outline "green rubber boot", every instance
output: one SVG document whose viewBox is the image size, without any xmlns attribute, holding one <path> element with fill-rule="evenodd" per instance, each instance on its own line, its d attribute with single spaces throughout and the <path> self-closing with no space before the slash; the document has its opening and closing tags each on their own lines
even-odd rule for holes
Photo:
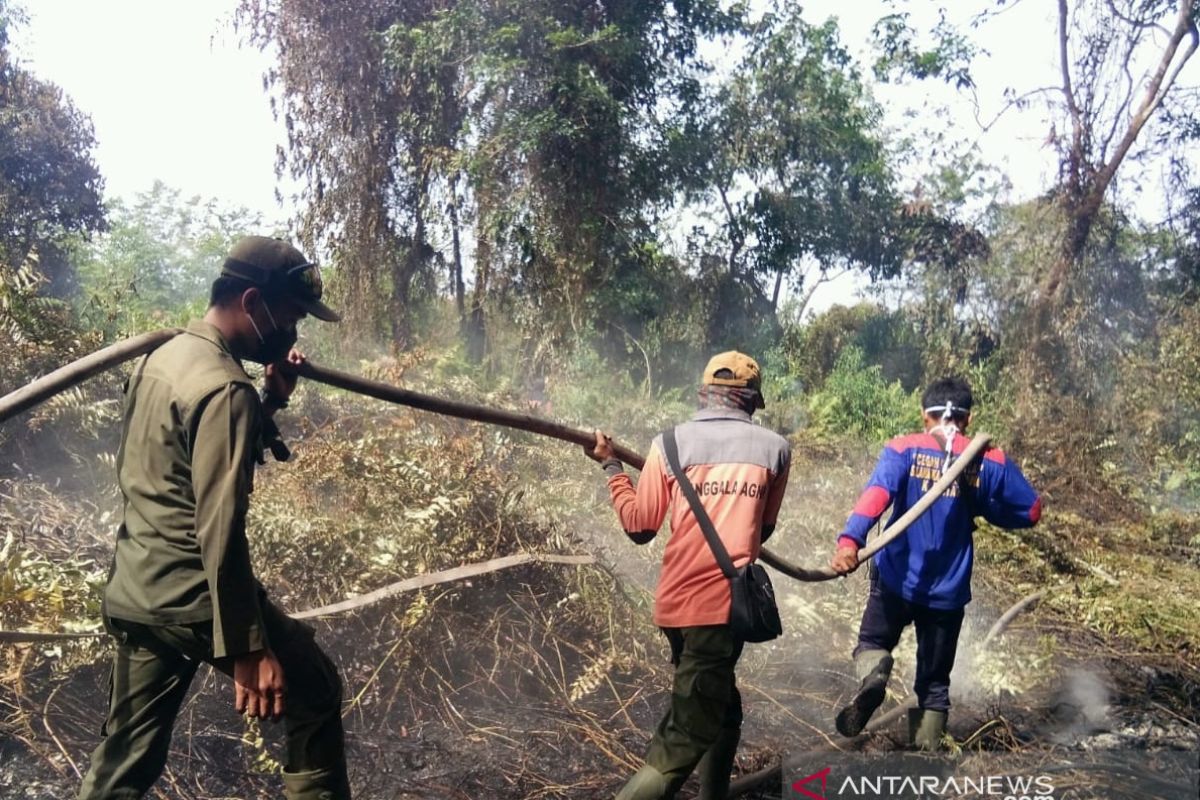
<svg viewBox="0 0 1200 800">
<path fill-rule="evenodd" d="M 910 744 L 919 751 L 933 752 L 943 749 L 943 738 L 945 734 L 948 712 L 944 711 L 919 709 L 909 709 L 908 715 Z"/>
<path fill-rule="evenodd" d="M 847 706 L 838 713 L 835 723 L 838 733 L 847 737 L 855 736 L 861 732 L 874 712 L 883 701 L 894 661 L 889 652 L 884 650 L 863 650 L 854 659 L 856 676 L 861 680 L 860 688 Z"/>
<path fill-rule="evenodd" d="M 698 765 L 700 785 L 699 800 L 725 800 L 731 780 L 731 774 L 740 738 L 740 728 L 723 728 L 715 741 Z"/>
<path fill-rule="evenodd" d="M 290 800 L 351 800 L 351 794 L 347 777 L 344 769 L 316 770 L 301 772 L 290 772 L 284 771 L 282 775 L 286 797 Z"/>
<path fill-rule="evenodd" d="M 616 796 L 616 800 L 659 800 L 666 795 L 668 784 L 666 777 L 649 765 L 642 767 L 624 786 Z"/>
</svg>

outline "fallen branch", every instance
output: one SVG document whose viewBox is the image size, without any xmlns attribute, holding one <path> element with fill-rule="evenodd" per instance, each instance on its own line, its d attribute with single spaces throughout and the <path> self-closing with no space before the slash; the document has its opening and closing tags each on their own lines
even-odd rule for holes
<svg viewBox="0 0 1200 800">
<path fill-rule="evenodd" d="M 468 578 L 534 562 L 579 565 L 595 563 L 595 559 L 589 555 L 559 555 L 517 554 L 401 580 L 355 598 L 289 615 L 296 619 L 306 619 L 342 613 L 364 607 L 404 592 Z"/>
<path fill-rule="evenodd" d="M 1074 557 L 1075 562 L 1082 566 L 1094 575 L 1112 586 L 1117 587 L 1121 586 L 1119 580 L 1106 571 L 1099 567 L 1089 563 L 1077 557 Z"/>
<path fill-rule="evenodd" d="M 563 555 L 522 553 L 498 558 L 404 579 L 351 599 L 299 612 L 291 615 L 295 619 L 307 619 L 352 611 L 405 592 L 464 579 L 529 563 L 550 563 L 574 565 L 583 565 L 595 563 L 595 559 L 589 555 Z M 50 633 L 19 631 L 0 631 L 0 643 L 16 643 L 69 640 L 105 636 L 104 632 Z"/>
<path fill-rule="evenodd" d="M 0 631 L 0 643 L 26 643 L 73 640 L 104 637 L 108 634 L 102 631 L 78 632 L 73 633 L 65 632 L 4 631 Z"/>
</svg>

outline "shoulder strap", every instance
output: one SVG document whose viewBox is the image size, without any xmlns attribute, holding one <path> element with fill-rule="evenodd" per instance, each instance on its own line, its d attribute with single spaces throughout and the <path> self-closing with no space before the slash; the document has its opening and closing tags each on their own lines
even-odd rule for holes
<svg viewBox="0 0 1200 800">
<path fill-rule="evenodd" d="M 681 467 L 675 433 L 675 429 L 671 428 L 662 434 L 665 455 L 679 486 L 689 505 L 724 575 L 731 580 L 736 576 L 736 570 L 730 557 L 708 515 L 701 503 L 692 484 Z"/>
</svg>

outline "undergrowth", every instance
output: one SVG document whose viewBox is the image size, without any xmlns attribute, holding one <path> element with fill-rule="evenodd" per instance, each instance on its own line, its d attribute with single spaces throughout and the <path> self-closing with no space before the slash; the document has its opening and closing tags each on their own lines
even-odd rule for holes
<svg viewBox="0 0 1200 800">
<path fill-rule="evenodd" d="M 603 473 L 572 444 L 399 408 L 305 383 L 280 421 L 295 458 L 259 470 L 248 524 L 257 574 L 277 602 L 292 612 L 343 600 L 413 576 L 521 552 L 594 554 L 598 565 L 533 565 L 413 592 L 317 623 L 320 638 L 342 667 L 359 795 L 603 797 L 637 764 L 670 685 L 664 645 L 650 621 L 651 595 L 668 528 L 647 548 L 626 539 L 611 510 Z M 1064 658 L 1103 657 L 1193 669 L 1200 637 L 1193 614 L 1200 532 L 1189 515 L 1169 511 L 1095 521 L 1052 497 L 1043 524 L 1032 531 L 1005 532 L 985 525 L 977 535 L 975 594 L 961 660 L 972 676 L 959 684 L 981 709 L 1046 689 Z M 74 455 L 63 464 L 61 482 L 29 471 L 0 482 L 0 628 L 94 631 L 118 508 L 110 460 L 78 421 L 113 424 L 107 388 L 44 412 L 41 436 L 53 432 Z M 769 383 L 764 425 L 799 419 L 790 487 L 771 549 L 802 565 L 824 564 L 885 437 L 915 428 L 915 396 L 846 361 L 835 367 L 845 377 L 810 395 L 796 394 L 783 377 Z M 768 764 L 783 744 L 825 746 L 836 709 L 855 687 L 848 660 L 867 587 L 864 571 L 843 581 L 806 585 L 775 577 L 787 633 L 773 644 L 748 649 L 739 673 L 748 710 L 742 769 Z M 598 426 L 642 454 L 655 434 L 691 415 L 695 387 L 655 387 L 606 373 L 595 354 L 582 349 L 532 393 L 527 381 L 502 373 L 478 374 L 456 349 L 414 352 L 349 367 L 374 378 L 465 401 L 539 414 L 588 430 Z M 64 754 L 81 766 L 102 711 L 107 642 L 1 647 L 3 732 L 39 757 L 60 789 L 74 782 Z M 241 729 L 229 709 L 228 685 L 209 676 L 189 721 L 187 747 L 202 758 L 174 762 L 164 780 L 174 797 L 193 798 L 197 771 L 214 791 L 235 794 L 271 786 L 273 731 L 246 730 L 229 742 L 218 732 Z M 1010 602 L 1043 588 L 1045 600 L 988 649 L 976 649 L 987 626 Z M 1004 440 L 1002 396 L 982 371 L 979 425 Z M 907 696 L 915 662 L 911 635 L 900 646 L 888 702 Z M 41 723 L 50 718 L 70 723 L 54 744 Z M 402 776 L 387 765 L 405 763 Z"/>
</svg>

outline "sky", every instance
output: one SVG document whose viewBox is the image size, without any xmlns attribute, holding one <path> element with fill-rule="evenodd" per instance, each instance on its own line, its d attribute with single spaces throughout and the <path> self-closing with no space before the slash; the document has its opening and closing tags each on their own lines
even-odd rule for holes
<svg viewBox="0 0 1200 800">
<path fill-rule="evenodd" d="M 292 210 L 276 203 L 275 153 L 285 134 L 273 116 L 261 78 L 270 65 L 269 55 L 241 45 L 231 22 L 238 0 L 26 0 L 29 22 L 13 33 L 13 50 L 26 68 L 43 79 L 58 84 L 93 121 L 97 140 L 96 157 L 110 198 L 127 197 L 149 189 L 156 179 L 184 192 L 260 212 L 268 224 L 286 220 Z M 976 108 L 970 95 L 931 81 L 877 92 L 887 105 L 889 127 L 917 136 L 931 159 L 936 158 L 940 133 L 954 139 L 979 137 L 984 152 L 1013 182 L 1011 199 L 1032 196 L 1051 182 L 1055 165 L 1054 152 L 1043 146 L 1049 118 L 1035 110 L 1007 115 L 985 133 L 976 120 L 994 117 L 1004 86 L 1027 88 L 1054 81 L 1052 4 L 1020 1 L 988 23 L 984 44 L 987 50 L 973 65 L 982 107 Z M 879 0 L 808 0 L 803 6 L 811 22 L 837 15 L 845 43 L 857 57 L 866 59 L 871 23 L 896 6 L 911 12 L 918 25 L 933 24 L 935 3 Z M 819 290 L 815 308 L 850 300 L 860 284 L 847 279 Z M 929 162 L 909 166 L 915 174 Z"/>
<path fill-rule="evenodd" d="M 149 189 L 156 179 L 184 192 L 261 212 L 269 221 L 284 218 L 275 200 L 275 151 L 284 136 L 282 126 L 273 119 L 261 77 L 271 63 L 268 56 L 248 47 L 240 48 L 230 20 L 238 0 L 38 0 L 26 3 L 30 21 L 13 33 L 14 51 L 25 67 L 39 77 L 59 85 L 81 110 L 91 116 L 97 138 L 96 160 L 104 177 L 107 197 L 128 197 Z"/>
</svg>

